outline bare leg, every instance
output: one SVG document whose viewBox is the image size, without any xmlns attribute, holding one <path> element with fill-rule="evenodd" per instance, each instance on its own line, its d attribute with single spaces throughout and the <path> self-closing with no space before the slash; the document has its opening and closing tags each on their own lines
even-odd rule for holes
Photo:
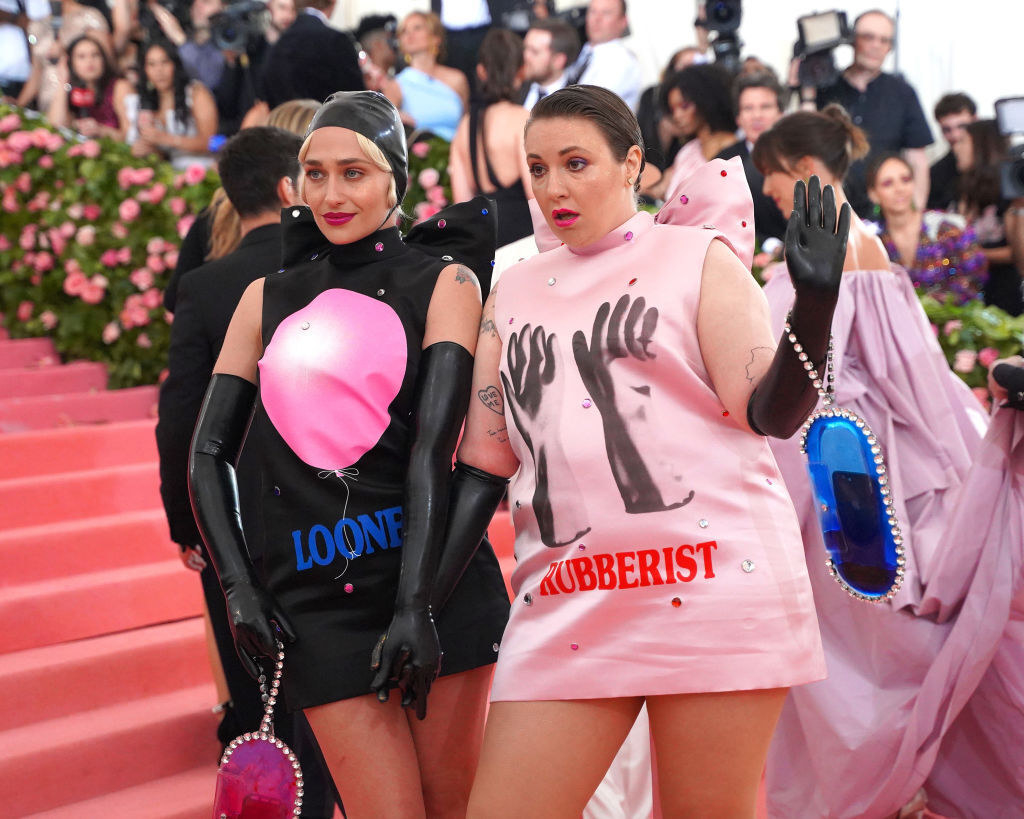
<svg viewBox="0 0 1024 819">
<path fill-rule="evenodd" d="M 493 819 L 529 817 L 533 819 L 577 819 L 600 782 L 633 724 L 643 702 L 641 697 L 615 699 L 520 702 L 500 702 L 492 704 L 488 717 L 480 763 L 467 815 L 471 819 Z"/>
<path fill-rule="evenodd" d="M 465 817 L 470 793 L 480 757 L 487 707 L 487 698 L 494 666 L 491 665 L 437 679 L 429 693 L 427 717 L 424 721 L 417 720 L 413 711 L 407 709 L 406 714 L 418 758 L 426 815 L 432 819 L 461 819 Z"/>
<path fill-rule="evenodd" d="M 754 819 L 757 792 L 771 738 L 788 689 L 761 690 L 648 697 L 647 703 L 652 735 L 656 751 L 662 812 L 667 818 L 708 819 Z"/>
<path fill-rule="evenodd" d="M 373 693 L 304 710 L 343 801 L 348 819 L 379 819 L 383 817 L 401 817 L 405 819 L 422 819 L 425 815 L 417 757 L 405 712 L 400 705 L 400 696 L 392 696 L 388 703 L 379 703 Z"/>
</svg>

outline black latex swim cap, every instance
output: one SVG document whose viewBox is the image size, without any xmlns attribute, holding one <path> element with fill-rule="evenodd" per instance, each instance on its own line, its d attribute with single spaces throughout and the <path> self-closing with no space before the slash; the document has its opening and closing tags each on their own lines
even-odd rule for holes
<svg viewBox="0 0 1024 819">
<path fill-rule="evenodd" d="M 404 128 L 398 110 L 383 94 L 375 91 L 343 91 L 332 94 L 321 106 L 312 119 L 306 131 L 306 138 L 315 130 L 325 127 L 343 127 L 365 136 L 381 149 L 395 177 L 398 204 L 402 202 L 408 186 L 408 155 Z"/>
</svg>

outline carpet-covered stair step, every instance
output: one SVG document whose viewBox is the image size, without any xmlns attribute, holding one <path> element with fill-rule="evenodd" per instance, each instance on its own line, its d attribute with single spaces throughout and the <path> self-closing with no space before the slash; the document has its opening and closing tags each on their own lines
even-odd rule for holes
<svg viewBox="0 0 1024 819">
<path fill-rule="evenodd" d="M 0 481 L 0 530 L 37 525 L 44 522 L 57 522 L 161 507 L 158 467 L 156 463 L 143 463 L 93 470 L 66 472 Z"/>
<path fill-rule="evenodd" d="M 205 763 L 215 765 L 220 750 L 215 734 L 217 719 L 209 710 L 216 700 L 216 688 L 210 683 L 157 696 L 149 697 L 0 732 L 0 777 L 5 794 L 0 813 L 4 816 L 21 816 L 87 800 L 116 791 L 189 771 Z M 54 694 L 58 696 L 63 680 L 53 680 Z"/>
<path fill-rule="evenodd" d="M 80 425 L 103 424 L 120 421 L 131 421 L 143 418 L 155 418 L 158 396 L 157 387 L 144 386 L 117 390 L 10 398 L 0 392 L 0 433 L 6 433 Z"/>
<path fill-rule="evenodd" d="M 208 764 L 179 774 L 148 782 L 81 802 L 31 815 L 25 819 L 85 819 L 89 817 L 106 817 L 110 819 L 210 819 L 216 782 L 216 765 Z"/>
<path fill-rule="evenodd" d="M 0 710 L 5 728 L 14 728 L 145 697 L 160 695 L 208 683 L 210 678 L 203 617 L 191 618 L 109 635 L 0 655 Z"/>
<path fill-rule="evenodd" d="M 27 338 L 14 340 L 0 340 L 0 369 L 9 369 L 29 367 L 47 366 L 60 363 L 51 339 L 45 338 Z"/>
<path fill-rule="evenodd" d="M 123 631 L 198 615 L 202 612 L 202 591 L 195 574 L 184 568 L 177 556 L 162 562 L 100 571 L 0 589 L 0 622 L 5 626 L 0 631 L 0 654 Z"/>
<path fill-rule="evenodd" d="M 105 389 L 107 384 L 107 370 L 104 364 L 96 362 L 75 362 L 66 365 L 49 367 L 5 369 L 0 370 L 0 398 L 71 393 Z"/>
<path fill-rule="evenodd" d="M 144 418 L 140 420 L 93 426 L 82 426 L 30 431 L 0 435 L 0 462 L 4 479 L 8 479 L 62 472 L 81 471 L 156 460 L 157 454 L 154 431 L 155 423 L 153 419 Z"/>
<path fill-rule="evenodd" d="M 178 547 L 170 541 L 165 515 L 161 509 L 146 509 L 101 517 L 78 519 L 5 530 L 0 530 L 0 566 L 4 567 L 0 577 L 0 588 L 73 576 L 93 572 L 163 561 L 179 554 Z"/>
</svg>

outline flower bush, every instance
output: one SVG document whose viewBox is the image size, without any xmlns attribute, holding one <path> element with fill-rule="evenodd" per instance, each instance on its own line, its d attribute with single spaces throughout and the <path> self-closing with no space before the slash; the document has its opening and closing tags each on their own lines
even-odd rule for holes
<svg viewBox="0 0 1024 819">
<path fill-rule="evenodd" d="M 998 308 L 984 305 L 979 301 L 973 301 L 961 306 L 954 304 L 951 300 L 940 301 L 931 296 L 920 295 L 922 305 L 951 367 L 968 385 L 978 391 L 979 397 L 987 394 L 987 370 L 994 360 L 1021 353 L 1024 344 L 1024 316 L 1012 317 Z"/>
<path fill-rule="evenodd" d="M 448 169 L 450 144 L 441 138 L 435 137 L 426 140 L 420 140 L 409 146 L 409 187 L 401 208 L 412 218 L 412 224 L 417 224 L 434 216 L 441 209 L 452 202 L 451 185 Z"/>
<path fill-rule="evenodd" d="M 169 319 L 162 306 L 162 292 L 176 263 L 180 240 L 217 186 L 216 173 L 195 165 L 179 175 L 169 164 L 134 158 L 126 145 L 106 139 L 83 141 L 66 130 L 54 128 L 36 113 L 0 104 L 0 313 L 11 337 L 50 336 L 65 359 L 88 359 L 107 363 L 112 388 L 155 383 L 165 365 L 170 332 Z"/>
</svg>

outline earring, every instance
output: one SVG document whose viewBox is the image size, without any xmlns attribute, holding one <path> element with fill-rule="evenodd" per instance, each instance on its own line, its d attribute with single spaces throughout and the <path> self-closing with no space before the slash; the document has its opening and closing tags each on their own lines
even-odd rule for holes
<svg viewBox="0 0 1024 819">
<path fill-rule="evenodd" d="M 627 178 L 627 183 L 630 187 L 631 186 L 634 184 L 634 180 L 631 178 Z"/>
</svg>

